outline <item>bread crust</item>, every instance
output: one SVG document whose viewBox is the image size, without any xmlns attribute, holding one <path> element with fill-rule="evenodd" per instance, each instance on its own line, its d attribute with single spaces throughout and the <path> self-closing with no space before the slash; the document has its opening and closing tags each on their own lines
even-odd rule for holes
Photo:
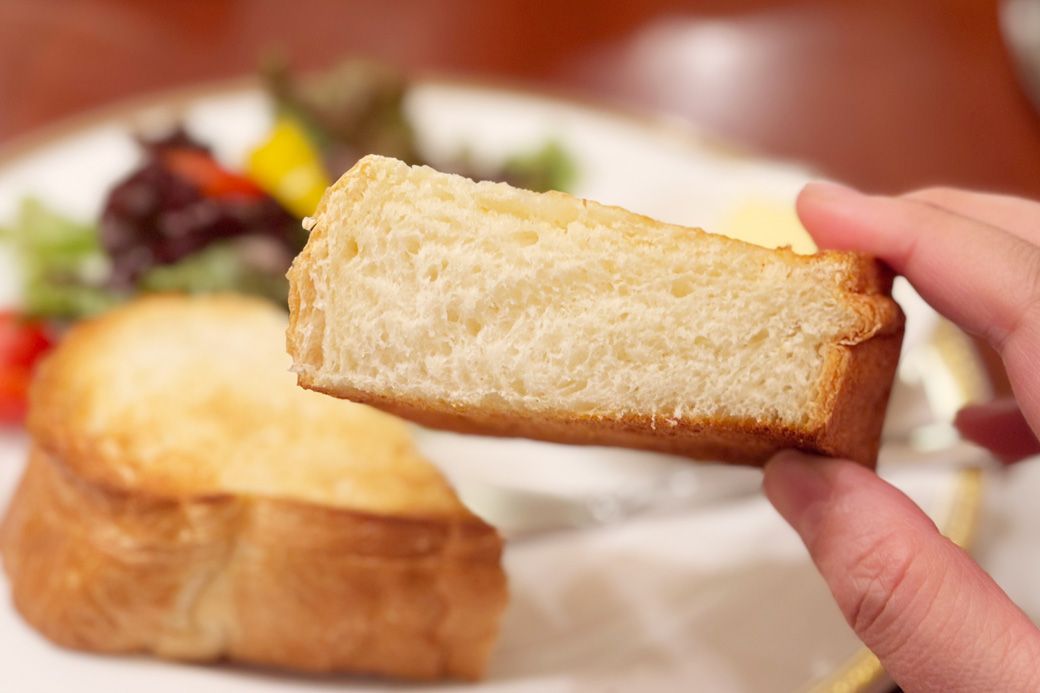
<svg viewBox="0 0 1040 693">
<path fill-rule="evenodd" d="M 224 659 L 311 672 L 348 671 L 423 680 L 442 678 L 478 679 L 483 673 L 506 599 L 506 581 L 500 566 L 501 541 L 494 529 L 472 516 L 450 520 L 388 517 L 287 500 L 224 494 L 180 497 L 137 494 L 81 479 L 57 459 L 35 446 L 0 533 L 4 563 L 16 608 L 29 623 L 54 642 L 67 647 L 109 653 L 150 652 L 166 658 L 204 662 Z"/>
</svg>

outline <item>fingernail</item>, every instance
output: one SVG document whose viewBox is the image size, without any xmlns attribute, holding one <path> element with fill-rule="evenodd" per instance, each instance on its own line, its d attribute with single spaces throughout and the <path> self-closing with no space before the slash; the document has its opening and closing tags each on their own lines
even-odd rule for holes
<svg viewBox="0 0 1040 693">
<path fill-rule="evenodd" d="M 828 460 L 803 454 L 795 451 L 782 451 L 769 461 L 765 469 L 764 488 L 768 498 L 781 515 L 802 537 L 807 543 L 811 541 L 815 524 L 812 520 L 830 497 L 833 488 L 829 476 L 825 473 Z"/>
</svg>

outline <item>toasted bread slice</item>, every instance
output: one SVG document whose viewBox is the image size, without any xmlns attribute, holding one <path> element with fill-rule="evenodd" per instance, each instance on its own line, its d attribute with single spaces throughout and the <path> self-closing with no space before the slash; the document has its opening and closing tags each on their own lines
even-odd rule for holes
<svg viewBox="0 0 1040 693">
<path fill-rule="evenodd" d="M 74 329 L 41 368 L 33 388 L 30 417 L 32 457 L 4 521 L 2 549 L 16 607 L 32 625 L 61 645 L 105 652 L 150 652 L 170 658 L 200 661 L 226 659 L 302 670 L 363 672 L 419 679 L 480 677 L 507 597 L 497 532 L 466 510 L 437 470 L 417 453 L 404 423 L 368 407 L 338 401 L 296 388 L 284 350 L 285 313 L 258 300 L 230 297 L 148 297 Z"/>
<path fill-rule="evenodd" d="M 808 256 L 756 246 L 557 193 L 538 194 L 492 183 L 481 183 L 371 155 L 361 160 L 326 192 L 313 220 L 310 240 L 289 271 L 291 315 L 287 341 L 301 386 L 376 406 L 426 424 L 457 430 L 581 443 L 614 444 L 733 462 L 761 463 L 779 449 L 793 447 L 873 464 L 902 337 L 903 315 L 890 296 L 891 274 L 871 258 L 851 253 L 826 252 Z"/>
</svg>

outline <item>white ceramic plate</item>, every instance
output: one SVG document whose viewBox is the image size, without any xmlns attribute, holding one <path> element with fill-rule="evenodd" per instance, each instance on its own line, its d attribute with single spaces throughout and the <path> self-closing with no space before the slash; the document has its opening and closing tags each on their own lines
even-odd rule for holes
<svg viewBox="0 0 1040 693">
<path fill-rule="evenodd" d="M 507 691 L 641 690 L 789 691 L 836 683 L 854 691 L 883 684 L 878 667 L 847 628 L 795 537 L 758 493 L 759 471 L 738 468 L 696 465 L 660 455 L 509 440 L 492 440 L 419 430 L 420 445 L 455 480 L 464 498 L 511 535 L 505 558 L 513 595 L 487 681 L 479 686 L 424 687 L 430 690 Z M 437 158 L 467 147 L 477 158 L 492 161 L 553 136 L 575 155 L 581 173 L 576 193 L 671 221 L 732 233 L 767 244 L 807 245 L 793 212 L 793 196 L 808 177 L 806 169 L 743 157 L 675 126 L 514 91 L 432 81 L 413 89 L 408 105 L 426 152 Z M 263 136 L 270 120 L 265 99 L 252 85 L 238 86 L 149 99 L 39 136 L 0 155 L 0 221 L 12 215 L 21 196 L 31 194 L 74 216 L 93 219 L 110 184 L 134 165 L 137 154 L 128 132 L 166 127 L 177 116 L 224 160 L 235 165 Z M 964 447 L 948 448 L 947 410 L 979 391 L 977 372 L 959 334 L 948 329 L 905 285 L 899 295 L 909 316 L 905 363 L 886 432 L 882 471 L 914 498 L 942 525 L 968 538 L 979 490 L 977 475 L 956 471 L 949 462 L 971 463 L 978 455 Z M 318 679 L 226 666 L 188 666 L 130 657 L 101 657 L 58 649 L 26 626 L 5 599 L 0 605 L 0 689 L 15 691 L 237 691 L 376 690 L 388 684 L 348 677 Z M 24 440 L 13 434 L 0 439 L 0 505 L 6 501 L 23 463 Z M 17 266 L 0 264 L 0 292 L 16 301 Z M 942 464 L 928 464 L 927 447 L 938 448 Z"/>
</svg>

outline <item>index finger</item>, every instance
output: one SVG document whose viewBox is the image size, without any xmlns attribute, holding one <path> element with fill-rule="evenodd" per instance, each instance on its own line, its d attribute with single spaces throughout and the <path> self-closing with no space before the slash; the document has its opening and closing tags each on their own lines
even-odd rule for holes
<svg viewBox="0 0 1040 693">
<path fill-rule="evenodd" d="M 931 187 L 907 193 L 904 197 L 924 202 L 962 216 L 967 217 L 1004 230 L 1034 245 L 1040 243 L 1040 202 L 1003 194 L 986 193 L 943 187 Z"/>
<path fill-rule="evenodd" d="M 862 251 L 881 258 L 906 277 L 933 307 L 969 331 L 984 335 L 999 349 L 1037 308 L 1040 291 L 1040 250 L 1020 238 L 995 227 L 913 199 L 868 196 L 842 186 L 814 183 L 805 187 L 798 199 L 798 213 L 807 229 L 821 247 Z"/>
</svg>

